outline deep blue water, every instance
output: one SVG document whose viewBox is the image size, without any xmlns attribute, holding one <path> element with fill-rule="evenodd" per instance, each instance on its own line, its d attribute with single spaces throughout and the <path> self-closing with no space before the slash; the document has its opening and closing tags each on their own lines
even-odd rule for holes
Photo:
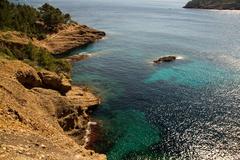
<svg viewBox="0 0 240 160">
<path fill-rule="evenodd" d="M 95 144 L 94 149 L 102 153 L 106 153 L 109 160 L 141 160 L 174 159 L 240 159 L 240 22 L 240 12 L 230 11 L 188 10 L 180 8 L 185 4 L 187 0 L 73 0 L 65 1 L 59 0 L 49 1 L 72 15 L 74 20 L 105 31 L 108 35 L 105 39 L 83 49 L 78 49 L 70 54 L 78 54 L 87 53 L 92 55 L 90 59 L 73 64 L 73 79 L 75 83 L 87 85 L 103 98 L 103 103 L 94 113 L 93 118 L 101 123 L 100 139 Z M 182 58 L 173 63 L 154 65 L 152 61 L 164 55 L 176 55 Z M 39 5 L 39 1 L 33 1 L 34 5 Z"/>
</svg>

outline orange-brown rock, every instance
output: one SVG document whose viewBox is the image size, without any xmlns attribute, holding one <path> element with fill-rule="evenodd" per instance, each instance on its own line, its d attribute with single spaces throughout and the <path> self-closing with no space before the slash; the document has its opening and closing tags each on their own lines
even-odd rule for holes
<svg viewBox="0 0 240 160">
<path fill-rule="evenodd" d="M 69 25 L 64 25 L 60 28 L 58 32 L 48 36 L 47 38 L 41 41 L 41 45 L 49 50 L 50 52 L 58 54 L 59 53 L 63 53 L 76 48 L 85 46 L 98 40 L 104 37 L 105 35 L 105 33 L 101 31 L 96 30 L 88 27 L 89 26 L 84 25 L 74 24 L 67 24 Z"/>
<path fill-rule="evenodd" d="M 51 89 L 59 91 L 62 95 L 65 95 L 70 89 L 71 91 L 71 85 L 70 80 L 65 77 L 64 75 L 60 76 L 57 74 L 56 73 L 45 70 L 42 70 L 38 72 L 38 74 L 42 82 L 42 86 L 45 88 Z"/>
<path fill-rule="evenodd" d="M 27 67 L 22 67 L 24 68 L 21 68 L 17 71 L 15 75 L 18 81 L 27 88 L 39 87 L 42 86 L 42 81 L 35 69 Z"/>
<path fill-rule="evenodd" d="M 74 95 L 69 93 L 65 96 L 61 95 L 58 91 L 41 87 L 37 87 L 38 83 L 42 83 L 37 74 L 36 70 L 30 66 L 20 61 L 0 59 L 0 159 L 8 160 L 13 159 L 37 159 L 60 160 L 105 160 L 107 156 L 94 153 L 94 151 L 87 150 L 80 145 L 82 141 L 79 136 L 79 142 L 72 138 L 77 134 L 84 136 L 88 120 L 88 116 L 84 114 L 90 105 L 97 105 L 96 97 L 92 94 L 93 98 L 89 98 L 89 94 L 84 91 L 81 87 L 73 91 Z M 29 87 L 23 83 L 24 77 L 27 79 L 26 82 L 34 81 L 37 85 L 33 85 Z"/>
<path fill-rule="evenodd" d="M 92 93 L 88 90 L 89 89 L 85 87 L 73 86 L 71 90 L 69 92 L 68 91 L 66 95 L 74 106 L 76 106 L 80 105 L 83 109 L 88 110 L 89 106 L 90 108 L 95 107 L 101 103 L 100 98 L 97 97 Z M 83 98 L 78 98 L 80 97 L 85 97 Z"/>
<path fill-rule="evenodd" d="M 0 32 L 0 42 L 4 43 L 5 44 L 16 46 L 26 45 L 30 43 L 38 47 L 44 48 L 48 50 L 50 52 L 54 54 L 59 54 L 72 50 L 76 48 L 85 46 L 96 41 L 101 39 L 105 36 L 105 32 L 99 31 L 95 29 L 89 27 L 85 25 L 75 24 L 65 24 L 60 27 L 59 28 L 58 32 L 51 34 L 47 35 L 47 38 L 40 41 L 35 38 L 31 38 L 24 34 L 19 32 L 15 31 Z"/>
</svg>

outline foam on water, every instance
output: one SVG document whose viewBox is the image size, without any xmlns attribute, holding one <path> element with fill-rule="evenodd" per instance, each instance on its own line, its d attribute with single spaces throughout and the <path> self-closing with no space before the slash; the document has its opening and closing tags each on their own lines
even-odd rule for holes
<svg viewBox="0 0 240 160">
<path fill-rule="evenodd" d="M 240 10 L 209 10 L 209 11 L 218 13 L 219 14 L 226 14 L 235 15 L 239 15 L 240 14 Z"/>
<path fill-rule="evenodd" d="M 186 58 L 183 56 L 177 56 L 176 59 L 178 60 L 182 60 Z"/>
<path fill-rule="evenodd" d="M 87 124 L 86 133 L 84 137 L 85 141 L 84 140 L 84 145 L 82 146 L 86 147 L 90 140 L 90 137 L 89 137 L 92 131 L 91 130 L 91 126 L 93 125 L 97 125 L 97 122 L 95 122 L 89 121 Z"/>
</svg>

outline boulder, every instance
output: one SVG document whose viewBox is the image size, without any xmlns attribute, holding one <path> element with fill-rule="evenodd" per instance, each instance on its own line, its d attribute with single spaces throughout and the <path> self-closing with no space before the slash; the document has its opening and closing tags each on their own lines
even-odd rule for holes
<svg viewBox="0 0 240 160">
<path fill-rule="evenodd" d="M 153 62 L 158 64 L 164 62 L 171 62 L 176 60 L 176 56 L 165 56 L 167 57 L 162 57 L 157 60 L 156 60 Z"/>
<path fill-rule="evenodd" d="M 34 87 L 40 87 L 42 84 L 42 82 L 40 78 L 35 70 L 30 68 L 31 69 L 27 69 L 23 67 L 22 69 L 21 67 L 21 69 L 17 71 L 15 75 L 17 80 L 24 86 L 29 89 L 33 88 Z"/>
<path fill-rule="evenodd" d="M 61 75 L 61 86 L 60 84 L 61 89 L 59 90 L 60 92 L 61 93 L 65 95 L 68 91 L 72 89 L 71 81 L 72 80 L 68 78 L 64 75 Z"/>
<path fill-rule="evenodd" d="M 70 89 L 71 91 L 71 86 L 70 79 L 66 78 L 66 76 L 62 75 L 60 76 L 57 74 L 56 73 L 44 70 L 39 72 L 38 73 L 38 74 L 42 81 L 44 89 L 45 88 L 51 89 L 59 91 L 62 95 L 65 95 Z"/>
<path fill-rule="evenodd" d="M 67 93 L 66 94 L 67 97 L 70 101 L 73 106 L 77 107 L 81 106 L 82 110 L 89 110 L 93 109 L 101 103 L 101 102 L 100 98 L 93 94 L 88 88 L 77 86 L 73 86 L 71 90 Z"/>
</svg>

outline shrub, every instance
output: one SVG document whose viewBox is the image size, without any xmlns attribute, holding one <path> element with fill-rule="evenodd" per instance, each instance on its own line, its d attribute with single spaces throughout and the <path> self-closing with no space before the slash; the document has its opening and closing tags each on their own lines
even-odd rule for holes
<svg viewBox="0 0 240 160">
<path fill-rule="evenodd" d="M 23 60 L 33 66 L 37 68 L 42 68 L 59 73 L 62 72 L 69 74 L 71 71 L 71 66 L 68 61 L 67 61 L 64 59 L 57 59 L 52 56 L 48 51 L 42 48 L 37 47 L 30 43 L 28 45 L 18 46 L 19 47 L 15 46 L 14 47 L 7 44 L 1 44 L 0 47 L 1 45 L 0 53 L 2 57 L 9 57 L 21 60 Z"/>
<path fill-rule="evenodd" d="M 7 0 L 0 0 L 0 29 L 3 30 L 13 30 L 20 31 L 27 34 L 27 35 L 31 37 L 35 37 L 39 39 L 44 39 L 46 36 L 46 34 L 55 30 L 59 24 L 62 24 L 67 23 L 71 21 L 71 16 L 68 14 L 63 14 L 60 9 L 54 7 L 46 3 L 41 7 L 38 9 L 36 9 L 30 6 L 11 3 Z"/>
</svg>

